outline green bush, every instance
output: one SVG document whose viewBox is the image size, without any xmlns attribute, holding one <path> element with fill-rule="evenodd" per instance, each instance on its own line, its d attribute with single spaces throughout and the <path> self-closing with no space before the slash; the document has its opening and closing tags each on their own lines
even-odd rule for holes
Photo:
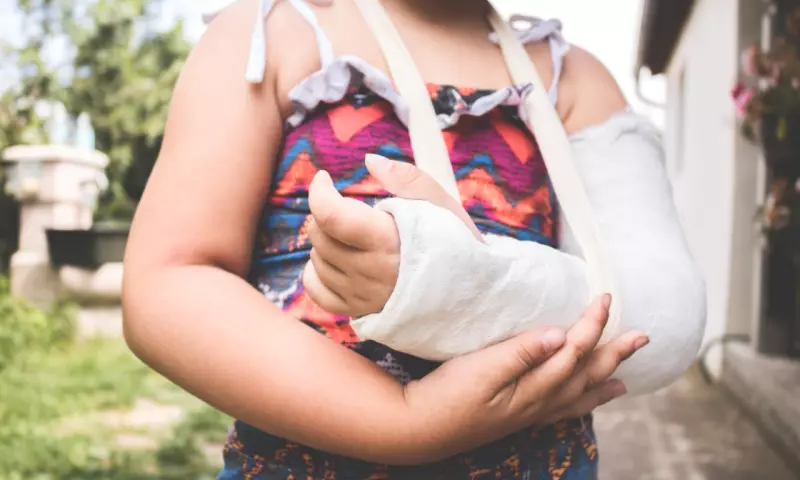
<svg viewBox="0 0 800 480">
<path fill-rule="evenodd" d="M 13 296 L 10 291 L 8 278 L 0 277 L 0 371 L 6 368 L 14 358 L 23 353 L 45 350 L 55 345 L 72 339 L 75 329 L 74 312 L 70 305 L 58 304 L 49 311 L 45 311 L 22 299 Z"/>
<path fill-rule="evenodd" d="M 37 355 L 21 356 L 0 374 L 0 480 L 198 480 L 213 479 L 218 466 L 218 455 L 209 460 L 205 451 L 220 451 L 231 420 L 210 407 L 206 406 L 153 372 L 133 356 L 122 340 L 96 340 L 68 344 Z M 132 410 L 142 398 L 161 406 L 178 406 L 187 413 L 174 424 L 132 425 L 120 421 L 118 415 Z M 150 438 L 155 444 L 142 448 L 129 448 L 119 442 L 120 435 Z"/>
<path fill-rule="evenodd" d="M 75 342 L 73 312 L 69 305 L 58 305 L 46 311 L 11 295 L 7 280 L 0 275 L 0 480 L 211 480 L 219 466 L 217 456 L 209 460 L 208 451 L 220 451 L 230 419 L 199 401 L 153 372 L 133 355 L 121 339 L 98 339 Z M 178 408 L 186 412 L 176 423 L 164 424 L 159 420 L 151 425 L 123 420 L 143 399 L 159 406 Z M 126 444 L 123 438 L 132 436 L 153 443 L 144 447 Z"/>
</svg>

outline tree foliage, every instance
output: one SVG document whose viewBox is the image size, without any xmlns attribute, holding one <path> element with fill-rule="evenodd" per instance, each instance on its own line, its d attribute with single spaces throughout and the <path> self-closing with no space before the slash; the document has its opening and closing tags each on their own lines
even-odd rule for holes
<svg viewBox="0 0 800 480">
<path fill-rule="evenodd" d="M 24 17 L 23 44 L 7 50 L 16 63 L 18 85 L 0 97 L 0 147 L 21 143 L 32 143 L 46 140 L 45 124 L 40 113 L 42 102 L 54 101 L 62 103 L 72 117 L 87 112 L 94 128 L 96 148 L 109 156 L 110 162 L 107 172 L 111 186 L 101 199 L 97 214 L 98 220 L 128 220 L 140 196 L 159 150 L 171 91 L 190 49 L 181 21 L 165 22 L 163 0 L 18 0 L 18 6 Z"/>
</svg>

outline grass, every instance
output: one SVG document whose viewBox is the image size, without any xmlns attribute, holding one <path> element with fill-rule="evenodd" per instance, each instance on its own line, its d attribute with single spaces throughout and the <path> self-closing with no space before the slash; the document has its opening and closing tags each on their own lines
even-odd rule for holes
<svg viewBox="0 0 800 480">
<path fill-rule="evenodd" d="M 135 358 L 121 341 L 106 340 L 58 345 L 43 349 L 33 349 L 18 355 L 0 371 L 0 480 L 49 480 L 54 479 L 85 480 L 186 480 L 212 478 L 218 467 L 205 451 L 221 447 L 229 422 L 228 418 L 203 404 L 152 372 Z"/>
</svg>

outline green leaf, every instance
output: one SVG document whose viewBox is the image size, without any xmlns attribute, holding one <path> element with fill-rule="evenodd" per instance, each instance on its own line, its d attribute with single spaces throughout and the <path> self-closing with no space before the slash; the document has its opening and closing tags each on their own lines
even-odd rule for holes
<svg viewBox="0 0 800 480">
<path fill-rule="evenodd" d="M 781 117 L 778 122 L 776 136 L 779 141 L 783 141 L 786 137 L 788 132 L 788 122 L 786 117 Z"/>
<path fill-rule="evenodd" d="M 11 144 L 44 142 L 43 122 L 32 109 L 19 107 L 35 105 L 44 100 L 61 101 L 72 116 L 88 113 L 95 129 L 96 147 L 110 156 L 110 162 L 106 172 L 112 187 L 101 199 L 96 216 L 100 219 L 125 220 L 129 218 L 152 168 L 163 131 L 171 91 L 191 47 L 186 39 L 180 21 L 166 30 L 161 29 L 160 0 L 89 0 L 83 3 L 72 0 L 17 1 L 24 16 L 28 38 L 17 48 L 4 45 L 9 59 L 15 63 L 21 83 L 0 98 L 0 150 Z M 42 59 L 57 37 L 60 51 L 70 52 L 63 65 L 54 65 Z"/>
</svg>

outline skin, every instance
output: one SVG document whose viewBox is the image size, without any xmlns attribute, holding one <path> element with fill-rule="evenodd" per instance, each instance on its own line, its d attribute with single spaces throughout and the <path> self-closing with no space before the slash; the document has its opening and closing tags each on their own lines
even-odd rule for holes
<svg viewBox="0 0 800 480">
<path fill-rule="evenodd" d="M 123 296 L 125 338 L 133 351 L 148 365 L 204 401 L 263 430 L 318 449 L 380 463 L 420 465 L 496 440 L 525 426 L 582 414 L 624 392 L 624 386 L 606 381 L 621 361 L 635 352 L 642 339 L 631 335 L 594 350 L 607 317 L 607 298 L 599 299 L 570 331 L 534 331 L 448 363 L 424 379 L 404 387 L 373 363 L 323 337 L 276 307 L 243 279 L 248 270 L 257 222 L 270 183 L 286 117 L 290 111 L 287 93 L 301 78 L 319 68 L 313 32 L 290 6 L 281 1 L 267 21 L 267 70 L 264 84 L 251 86 L 243 80 L 256 4 L 254 0 L 239 0 L 214 21 L 189 58 L 174 93 L 162 150 L 133 222 L 126 259 Z M 498 49 L 485 45 L 485 23 L 477 21 L 477 2 L 440 28 L 445 3 L 388 3 L 401 31 L 408 34 L 411 51 L 419 54 L 423 74 L 432 81 L 497 87 L 507 83 Z M 358 18 L 349 2 L 342 0 L 317 12 L 339 53 L 356 53 L 380 68 L 386 68 L 364 28 L 352 27 Z M 467 73 L 476 72 L 470 56 L 480 56 L 496 67 L 493 76 L 477 77 Z M 545 68 L 540 46 L 531 48 L 531 56 Z M 451 47 L 471 55 L 443 55 Z M 444 33 L 470 43 L 468 48 L 452 41 Z M 433 60 L 451 58 L 454 63 Z"/>
</svg>

